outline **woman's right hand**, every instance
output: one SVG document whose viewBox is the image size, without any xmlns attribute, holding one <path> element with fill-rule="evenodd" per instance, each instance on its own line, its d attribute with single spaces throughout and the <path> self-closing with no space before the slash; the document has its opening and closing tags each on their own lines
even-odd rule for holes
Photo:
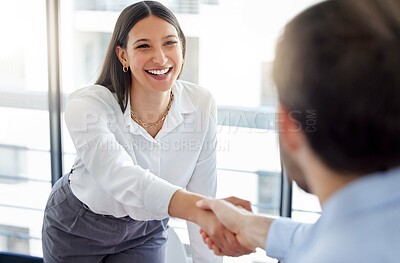
<svg viewBox="0 0 400 263">
<path fill-rule="evenodd" d="M 200 226 L 202 230 L 206 232 L 210 243 L 209 248 L 213 250 L 216 255 L 238 256 L 251 253 L 253 251 L 246 248 L 239 244 L 235 235 L 220 223 L 218 219 L 212 211 L 203 209 L 196 206 L 196 202 L 205 198 L 204 196 L 186 191 L 182 189 L 175 192 L 170 201 L 168 212 L 170 216 L 179 218 L 193 222 Z M 244 206 L 247 206 L 243 203 Z"/>
<path fill-rule="evenodd" d="M 251 207 L 252 205 L 250 201 L 233 196 L 225 198 L 223 200 L 227 201 L 232 204 L 239 207 L 243 208 L 248 211 L 252 213 L 252 209 Z M 204 229 L 201 229 L 200 232 L 204 242 L 210 249 L 214 251 L 214 253 L 221 251 L 221 250 L 212 240 L 208 234 Z M 255 252 L 255 250 L 249 249 L 243 246 L 240 247 L 242 247 L 241 251 L 237 252 L 242 254 L 239 255 L 243 255 Z M 231 232 L 235 237 L 236 241 L 238 239 L 237 238 L 236 234 Z"/>
<path fill-rule="evenodd" d="M 221 255 L 231 256 L 235 257 L 248 254 L 255 252 L 254 250 L 251 250 L 241 245 L 238 241 L 235 234 L 230 231 L 223 225 L 221 223 L 212 211 L 203 210 L 204 214 L 199 215 L 197 224 L 201 227 L 202 237 L 207 240 L 206 244 L 213 250 L 216 255 Z M 206 239 L 204 234 L 206 232 Z"/>
</svg>

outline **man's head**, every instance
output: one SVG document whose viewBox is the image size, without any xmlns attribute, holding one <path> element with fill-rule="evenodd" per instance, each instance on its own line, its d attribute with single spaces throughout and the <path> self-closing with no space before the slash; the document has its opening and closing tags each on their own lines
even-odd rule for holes
<svg viewBox="0 0 400 263">
<path fill-rule="evenodd" d="M 290 119 L 297 125 L 312 150 L 325 166 L 334 171 L 344 174 L 364 174 L 388 169 L 400 165 L 400 2 L 395 0 L 363 0 L 355 1 L 338 0 L 324 2 L 310 8 L 293 19 L 287 26 L 277 48 L 274 66 L 274 76 L 281 104 L 290 115 Z M 312 129 L 307 129 L 311 122 L 313 125 Z"/>
</svg>

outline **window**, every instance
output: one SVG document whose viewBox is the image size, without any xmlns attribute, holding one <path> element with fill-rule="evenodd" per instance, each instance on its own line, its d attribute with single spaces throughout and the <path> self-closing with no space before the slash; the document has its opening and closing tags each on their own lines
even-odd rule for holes
<svg viewBox="0 0 400 263">
<path fill-rule="evenodd" d="M 51 188 L 51 171 L 49 133 L 47 60 L 46 10 L 45 0 L 22 0 L 20 1 L 2 1 L 0 11 L 0 33 L 2 37 L 0 52 L 0 112 L 0 215 L 0 250 L 41 256 L 41 230 L 44 207 Z"/>
<path fill-rule="evenodd" d="M 18 251 L 18 253 L 29 254 L 30 252 L 30 240 L 31 238 L 29 234 L 29 228 L 12 226 L 0 225 L 0 245 L 2 249 L 2 250 L 11 251 Z"/>
</svg>

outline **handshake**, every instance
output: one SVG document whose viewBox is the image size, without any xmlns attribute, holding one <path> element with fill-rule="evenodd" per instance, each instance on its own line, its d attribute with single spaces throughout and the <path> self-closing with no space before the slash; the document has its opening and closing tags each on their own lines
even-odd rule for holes
<svg viewBox="0 0 400 263">
<path fill-rule="evenodd" d="M 253 253 L 257 247 L 265 248 L 265 244 L 270 224 L 271 224 L 274 218 L 256 215 L 252 211 L 250 202 L 236 197 L 230 197 L 220 200 L 206 198 L 196 202 L 196 206 L 202 210 L 196 222 L 201 228 L 200 232 L 204 241 L 207 245 L 216 255 L 239 256 Z"/>
</svg>

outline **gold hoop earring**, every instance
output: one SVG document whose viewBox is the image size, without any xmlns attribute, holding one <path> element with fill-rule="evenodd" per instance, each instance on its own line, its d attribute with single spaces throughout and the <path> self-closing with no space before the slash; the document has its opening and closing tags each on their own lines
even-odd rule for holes
<svg viewBox="0 0 400 263">
<path fill-rule="evenodd" d="M 123 72 L 126 72 L 124 73 L 128 72 L 128 67 L 124 66 L 123 66 L 122 70 L 123 68 Z"/>
</svg>

